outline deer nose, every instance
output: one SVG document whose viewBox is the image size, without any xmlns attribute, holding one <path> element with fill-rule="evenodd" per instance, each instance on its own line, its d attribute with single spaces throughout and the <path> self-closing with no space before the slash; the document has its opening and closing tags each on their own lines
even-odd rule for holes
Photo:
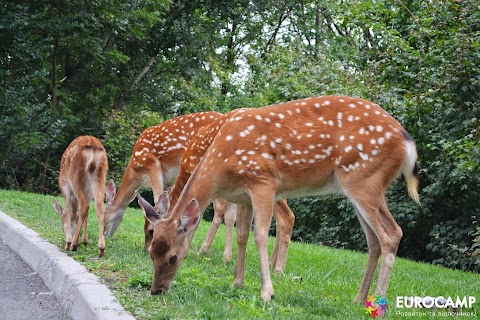
<svg viewBox="0 0 480 320">
<path fill-rule="evenodd" d="M 154 289 L 152 288 L 150 292 L 151 292 L 151 295 L 156 295 L 165 293 L 167 290 L 166 288 L 162 288 Z"/>
</svg>

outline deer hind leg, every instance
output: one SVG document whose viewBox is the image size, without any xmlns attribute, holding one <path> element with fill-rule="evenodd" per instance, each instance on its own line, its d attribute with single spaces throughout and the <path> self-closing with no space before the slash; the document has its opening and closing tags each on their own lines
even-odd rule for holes
<svg viewBox="0 0 480 320">
<path fill-rule="evenodd" d="M 368 254 L 367 265 L 363 279 L 359 289 L 357 295 L 354 300 L 355 303 L 364 303 L 367 298 L 368 294 L 372 281 L 374 273 L 377 267 L 379 258 L 381 251 L 380 244 L 377 237 L 372 229 L 366 222 L 357 208 L 354 206 L 358 218 L 366 235 L 368 248 Z"/>
<path fill-rule="evenodd" d="M 242 206 L 238 205 L 237 208 L 237 245 L 238 243 L 235 274 L 233 284 L 234 287 L 243 287 L 244 283 L 244 278 L 247 246 L 253 214 L 252 213 L 252 207 L 248 206 Z"/>
<path fill-rule="evenodd" d="M 290 243 L 295 217 L 293 213 L 285 200 L 281 200 L 276 203 L 274 209 L 273 213 L 275 217 L 276 221 L 276 238 L 274 247 L 270 261 L 270 265 L 274 270 L 274 275 L 279 275 L 283 273 L 285 267 L 287 256 L 289 243 Z"/>
<path fill-rule="evenodd" d="M 72 193 L 66 193 L 65 198 L 65 208 L 66 206 L 65 213 L 68 217 L 66 220 L 66 226 L 64 226 L 65 238 L 65 250 L 69 250 L 72 242 L 73 235 L 75 234 L 76 228 L 77 216 L 78 204 L 77 200 Z"/>
<path fill-rule="evenodd" d="M 380 246 L 381 260 L 380 267 L 375 292 L 376 295 L 385 296 L 387 291 L 390 277 L 399 243 L 402 236 L 402 230 L 394 220 L 386 205 L 383 193 L 378 197 L 378 193 L 373 190 L 367 194 L 363 193 L 357 196 L 348 192 L 347 194 L 361 217 L 361 223 L 367 225 L 364 228 L 366 234 L 369 247 L 369 255 L 366 272 L 357 296 L 354 302 L 362 302 L 366 299 L 373 275 L 375 269 L 377 264 Z M 359 190 L 358 185 L 356 190 Z"/>
<path fill-rule="evenodd" d="M 84 223 L 87 223 L 88 212 L 89 208 L 89 203 L 88 198 L 84 195 L 78 195 L 79 210 L 76 225 L 77 225 L 72 241 L 70 248 L 71 251 L 76 251 L 78 247 L 79 239 L 81 230 Z"/>
<path fill-rule="evenodd" d="M 274 204 L 274 194 L 269 190 L 273 189 L 269 186 L 264 186 L 261 188 L 251 191 L 251 194 L 254 218 L 254 229 L 255 239 L 260 261 L 261 287 L 261 296 L 264 301 L 269 301 L 274 298 L 274 294 L 273 287 L 270 275 L 267 246 L 269 230 Z"/>
<path fill-rule="evenodd" d="M 221 223 L 224 218 L 227 205 L 226 201 L 220 198 L 214 200 L 213 203 L 214 211 L 214 215 L 212 223 L 210 228 L 198 252 L 200 254 L 208 252 L 215 236 Z"/>
<path fill-rule="evenodd" d="M 233 229 L 235 222 L 237 213 L 237 209 L 238 205 L 231 203 L 227 203 L 227 208 L 225 212 L 224 219 L 226 230 L 225 246 L 224 251 L 223 259 L 224 265 L 231 261 L 232 257 L 232 247 Z"/>
</svg>

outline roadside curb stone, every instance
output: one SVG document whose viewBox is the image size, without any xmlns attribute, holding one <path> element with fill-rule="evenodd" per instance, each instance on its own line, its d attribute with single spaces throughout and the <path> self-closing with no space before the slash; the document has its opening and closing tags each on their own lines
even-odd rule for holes
<svg viewBox="0 0 480 320">
<path fill-rule="evenodd" d="M 43 239 L 37 233 L 6 214 L 0 211 L 0 239 L 22 258 L 41 278 L 45 284 L 54 294 L 68 315 L 75 320 L 135 320 L 135 318 L 118 303 L 108 287 L 100 283 L 97 277 L 91 273 L 84 267 L 54 245 Z"/>
</svg>

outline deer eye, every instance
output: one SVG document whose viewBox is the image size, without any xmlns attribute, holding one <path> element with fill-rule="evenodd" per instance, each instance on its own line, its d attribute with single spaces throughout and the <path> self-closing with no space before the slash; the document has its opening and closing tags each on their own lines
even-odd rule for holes
<svg viewBox="0 0 480 320">
<path fill-rule="evenodd" d="M 154 230 L 152 229 L 148 231 L 149 236 L 153 238 L 153 236 Z"/>
<path fill-rule="evenodd" d="M 174 264 L 177 260 L 177 256 L 176 255 L 172 255 L 174 256 L 171 256 L 169 262 L 171 263 L 169 264 Z"/>
</svg>

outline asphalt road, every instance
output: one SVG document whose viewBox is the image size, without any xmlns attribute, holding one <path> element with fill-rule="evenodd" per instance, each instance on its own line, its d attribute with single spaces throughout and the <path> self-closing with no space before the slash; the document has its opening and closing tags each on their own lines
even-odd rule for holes
<svg viewBox="0 0 480 320">
<path fill-rule="evenodd" d="M 64 312 L 60 304 L 38 275 L 19 257 L 5 244 L 0 239 L 0 320 L 43 320 L 47 319 L 64 320 L 70 319 Z"/>
</svg>

